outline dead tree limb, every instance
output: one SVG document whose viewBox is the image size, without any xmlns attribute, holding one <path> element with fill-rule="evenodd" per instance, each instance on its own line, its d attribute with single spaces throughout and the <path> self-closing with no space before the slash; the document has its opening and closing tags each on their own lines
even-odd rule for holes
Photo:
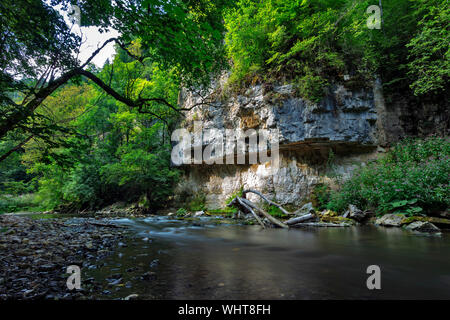
<svg viewBox="0 0 450 320">
<path fill-rule="evenodd" d="M 265 228 L 265 224 L 264 223 L 258 216 L 251 207 L 244 203 L 240 197 L 236 197 L 237 202 L 243 207 L 250 211 L 255 218 L 262 227 Z"/>
<path fill-rule="evenodd" d="M 310 213 L 299 217 L 293 218 L 289 220 L 288 220 L 284 223 L 290 226 L 294 225 L 307 220 L 314 218 L 314 215 Z"/>
<path fill-rule="evenodd" d="M 260 197 L 269 204 L 279 208 L 284 214 L 288 215 L 292 215 L 292 213 L 291 213 L 286 210 L 280 205 L 270 200 L 261 193 L 258 191 L 250 189 L 246 190 L 245 189 L 242 193 L 244 198 L 247 193 L 253 193 L 259 196 Z"/>
<path fill-rule="evenodd" d="M 283 228 L 289 228 L 289 226 L 275 218 L 271 215 L 265 211 L 258 207 L 250 201 L 244 198 L 241 198 L 241 201 L 255 209 L 263 215 L 271 222 L 276 225 Z"/>
</svg>

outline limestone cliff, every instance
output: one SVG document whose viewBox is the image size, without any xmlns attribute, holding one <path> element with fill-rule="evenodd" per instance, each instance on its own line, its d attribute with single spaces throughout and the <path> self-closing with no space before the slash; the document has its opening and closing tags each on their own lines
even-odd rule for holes
<svg viewBox="0 0 450 320">
<path fill-rule="evenodd" d="M 333 178 L 338 177 L 345 179 L 357 165 L 377 156 L 378 152 L 383 152 L 386 145 L 404 135 L 405 131 L 398 108 L 387 110 L 382 91 L 380 81 L 375 81 L 364 88 L 351 89 L 344 83 L 330 86 L 324 98 L 317 104 L 298 97 L 294 85 L 266 85 L 258 84 L 248 87 L 242 94 L 224 94 L 223 84 L 227 81 L 225 76 L 212 87 L 207 96 L 185 91 L 180 96 L 180 102 L 184 108 L 190 108 L 180 126 L 192 131 L 194 121 L 201 121 L 204 129 L 216 128 L 222 131 L 226 129 L 278 129 L 280 146 L 280 168 L 273 176 L 270 172 L 270 163 L 263 163 L 248 165 L 190 165 L 184 166 L 185 175 L 176 190 L 177 201 L 183 201 L 198 194 L 206 195 L 206 208 L 215 209 L 224 207 L 226 198 L 242 187 L 260 190 L 279 203 L 297 205 L 307 201 L 314 187 L 321 182 L 333 185 Z M 203 148 L 212 141 L 202 140 Z"/>
</svg>

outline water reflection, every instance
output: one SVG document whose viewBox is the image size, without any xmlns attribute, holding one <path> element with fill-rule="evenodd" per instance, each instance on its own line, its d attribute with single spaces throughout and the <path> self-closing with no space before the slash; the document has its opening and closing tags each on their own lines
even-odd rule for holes
<svg viewBox="0 0 450 320">
<path fill-rule="evenodd" d="M 108 297 L 122 297 L 131 293 L 137 293 L 142 297 L 154 299 L 296 299 L 415 298 L 450 298 L 450 262 L 448 258 L 450 247 L 448 235 L 426 237 L 413 234 L 403 230 L 371 227 L 357 228 L 337 228 L 302 230 L 262 230 L 256 226 L 212 226 L 206 219 L 201 226 L 163 218 L 138 220 L 122 219 L 116 222 L 131 226 L 137 236 L 136 241 L 121 249 L 122 257 L 114 256 L 105 261 L 106 265 L 91 272 L 95 277 L 101 279 L 118 270 L 123 273 L 124 282 L 132 282 L 131 288 L 120 287 Z M 366 268 L 373 264 L 380 265 L 382 274 L 382 290 L 369 291 L 366 286 Z M 147 271 L 155 272 L 156 278 L 142 280 L 141 275 Z M 145 236 L 153 239 L 150 246 L 140 239 Z M 121 268 L 112 268 L 120 260 Z M 151 264 L 156 258 L 159 264 Z M 134 271 L 127 271 L 131 267 L 136 267 Z"/>
</svg>

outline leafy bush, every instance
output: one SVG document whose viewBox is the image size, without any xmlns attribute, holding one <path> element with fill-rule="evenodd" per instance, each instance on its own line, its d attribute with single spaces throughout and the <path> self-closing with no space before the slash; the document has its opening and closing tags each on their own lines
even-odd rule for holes
<svg viewBox="0 0 450 320">
<path fill-rule="evenodd" d="M 234 64 L 229 81 L 235 88 L 258 79 L 268 82 L 283 80 L 297 82 L 300 95 L 312 101 L 317 101 L 324 95 L 323 87 L 335 80 L 342 80 L 346 74 L 357 80 L 354 85 L 363 86 L 372 75 L 377 74 L 383 78 L 386 89 L 395 92 L 400 88 L 407 90 L 412 89 L 415 94 L 441 93 L 448 86 L 449 62 L 448 35 L 448 20 L 450 11 L 447 0 L 395 0 L 383 2 L 383 15 L 382 30 L 369 29 L 365 23 L 370 14 L 363 14 L 374 1 L 333 0 L 297 1 L 275 0 L 238 0 L 234 9 L 225 16 L 225 26 L 227 30 L 225 37 L 227 54 Z"/>
<path fill-rule="evenodd" d="M 337 211 L 342 212 L 352 203 L 362 209 L 373 209 L 379 214 L 396 211 L 410 215 L 425 212 L 430 212 L 447 208 L 450 202 L 450 191 L 448 183 L 450 179 L 450 144 L 449 139 L 432 137 L 424 140 L 420 139 L 414 140 L 405 140 L 397 145 L 384 156 L 377 160 L 357 169 L 353 176 L 342 185 L 339 191 L 333 193 L 327 208 Z"/>
<path fill-rule="evenodd" d="M 323 210 L 327 208 L 327 205 L 330 200 L 331 193 L 330 189 L 327 185 L 323 184 L 319 184 L 314 187 L 314 188 L 311 195 L 311 201 L 313 204 L 313 206 L 319 210 Z"/>
<path fill-rule="evenodd" d="M 199 193 L 190 201 L 188 206 L 191 211 L 203 211 L 205 208 L 205 203 L 206 197 L 204 194 L 200 193 Z"/>
<path fill-rule="evenodd" d="M 177 216 L 180 217 L 184 216 L 188 213 L 186 209 L 184 208 L 179 208 L 176 213 Z"/>
<path fill-rule="evenodd" d="M 284 218 L 288 216 L 282 212 L 278 207 L 274 206 L 269 206 L 267 210 L 268 213 L 272 216 L 278 218 Z"/>
</svg>

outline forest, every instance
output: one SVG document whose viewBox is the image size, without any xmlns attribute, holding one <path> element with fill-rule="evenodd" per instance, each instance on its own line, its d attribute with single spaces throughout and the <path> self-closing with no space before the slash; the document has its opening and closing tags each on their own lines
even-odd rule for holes
<svg viewBox="0 0 450 320">
<path fill-rule="evenodd" d="M 360 88 L 377 77 L 381 78 L 386 97 L 407 96 L 416 101 L 448 101 L 448 85 L 450 70 L 449 31 L 450 9 L 446 0 L 403 0 L 383 1 L 381 29 L 367 29 L 367 6 L 381 4 L 375 1 L 331 0 L 243 0 L 235 1 L 219 0 L 165 1 L 159 0 L 111 1 L 25 0 L 3 0 L 0 7 L 0 212 L 60 210 L 70 212 L 98 209 L 119 201 L 143 203 L 146 208 L 157 210 L 168 204 L 181 171 L 170 163 L 171 134 L 184 118 L 178 99 L 181 88 L 207 88 L 212 79 L 227 70 L 231 74 L 226 85 L 227 94 L 231 95 L 254 83 L 293 83 L 300 97 L 312 101 L 320 101 L 326 87 L 348 75 L 352 75 L 352 86 Z M 416 199 L 421 207 L 445 208 L 449 202 L 449 143 L 447 139 L 433 137 L 424 142 L 408 141 L 385 160 L 348 183 L 335 195 L 325 192 L 321 206 L 339 210 L 356 201 L 358 205 L 378 208 L 394 201 Z M 117 30 L 121 36 L 108 39 L 84 62 L 77 58 L 82 40 L 63 19 L 62 12 L 69 12 L 73 3 L 81 7 L 81 26 Z M 91 62 L 107 43 L 114 43 L 116 54 L 100 68 Z M 416 183 L 423 167 L 431 168 L 426 160 L 434 164 L 426 182 Z M 400 184 L 407 184 L 404 199 L 396 199 Z M 379 184 L 384 191 L 375 195 L 373 186 Z M 365 188 L 356 192 L 362 184 Z"/>
<path fill-rule="evenodd" d="M 164 303 L 142 304 L 146 313 L 193 318 L 222 316 L 219 304 L 195 300 L 222 300 L 222 314 L 262 318 L 285 311 L 295 315 L 304 310 L 337 311 L 335 302 L 331 308 L 304 308 L 298 300 L 323 300 L 414 299 L 450 299 L 450 212 L 450 115 L 449 100 L 450 52 L 450 5 L 446 0 L 0 0 L 0 301 L 33 300 L 40 302 L 23 308 L 11 304 L 15 315 L 46 300 L 177 300 Z M 187 148 L 173 138 L 180 129 L 191 142 Z M 194 156 L 192 162 L 174 161 L 190 151 Z M 225 155 L 214 146 L 228 146 L 230 136 L 232 149 Z M 385 318 L 387 308 L 374 308 L 373 303 L 367 310 L 383 312 Z M 55 313 L 54 303 L 41 314 Z M 397 310 L 417 312 L 417 306 Z M 105 308 L 116 313 L 114 303 Z"/>
</svg>

